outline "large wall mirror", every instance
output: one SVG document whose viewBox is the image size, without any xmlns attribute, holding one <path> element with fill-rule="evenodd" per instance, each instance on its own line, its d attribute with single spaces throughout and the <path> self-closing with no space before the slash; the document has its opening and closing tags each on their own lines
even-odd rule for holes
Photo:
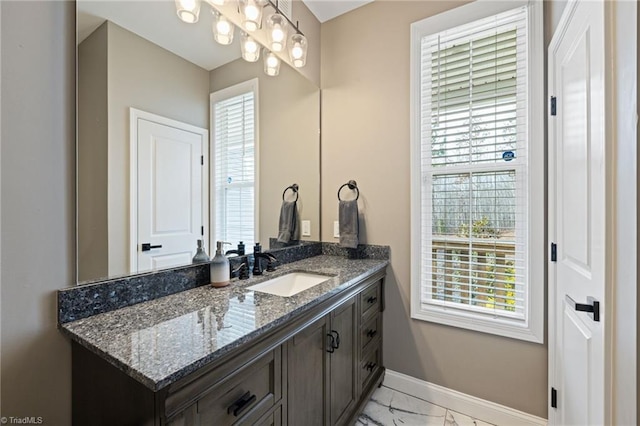
<svg viewBox="0 0 640 426">
<path fill-rule="evenodd" d="M 225 249 L 234 249 L 240 237 L 232 232 L 220 235 L 220 227 L 244 224 L 252 228 L 253 235 L 244 238 L 248 254 L 253 242 L 260 242 L 265 249 L 277 234 L 284 189 L 295 183 L 300 190 L 286 192 L 287 201 L 296 195 L 300 222 L 309 220 L 310 232 L 303 234 L 299 240 L 319 240 L 319 214 L 320 92 L 317 86 L 283 62 L 278 77 L 266 76 L 262 60 L 251 64 L 240 57 L 238 28 L 232 45 L 217 45 L 212 36 L 212 13 L 204 1 L 197 24 L 187 24 L 177 19 L 174 1 L 108 1 L 78 0 L 77 5 L 77 100 L 77 215 L 78 283 L 189 264 L 195 253 L 197 239 L 203 239 L 209 256 L 215 253 L 215 239 L 226 239 L 233 244 Z"/>
</svg>

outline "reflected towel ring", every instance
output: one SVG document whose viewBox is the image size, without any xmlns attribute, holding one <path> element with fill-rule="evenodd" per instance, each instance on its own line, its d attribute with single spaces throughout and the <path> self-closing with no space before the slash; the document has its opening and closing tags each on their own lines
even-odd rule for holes
<svg viewBox="0 0 640 426">
<path fill-rule="evenodd" d="M 337 194 L 339 202 L 340 201 L 342 201 L 340 197 L 340 191 L 346 186 L 348 186 L 350 190 L 355 190 L 356 192 L 356 196 L 355 200 L 358 200 L 359 196 L 359 190 L 357 186 L 357 184 L 355 180 L 349 180 L 348 182 L 339 187 Z"/>
<path fill-rule="evenodd" d="M 297 183 L 296 185 L 294 182 L 294 184 L 284 189 L 282 196 L 283 202 L 285 199 L 285 195 L 287 191 L 287 190 L 291 190 L 295 193 L 296 197 L 294 201 L 295 202 L 297 202 L 299 195 L 298 191 L 299 187 Z"/>
</svg>

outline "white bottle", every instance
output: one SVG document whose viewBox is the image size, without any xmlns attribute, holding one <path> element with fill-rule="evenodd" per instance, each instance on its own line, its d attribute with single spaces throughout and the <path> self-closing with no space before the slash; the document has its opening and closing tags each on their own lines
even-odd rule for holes
<svg viewBox="0 0 640 426">
<path fill-rule="evenodd" d="M 215 287 L 224 287 L 230 284 L 230 268 L 228 259 L 223 253 L 223 244 L 231 244 L 225 242 L 217 241 L 217 247 L 215 255 L 210 264 L 210 270 L 211 284 Z"/>
</svg>

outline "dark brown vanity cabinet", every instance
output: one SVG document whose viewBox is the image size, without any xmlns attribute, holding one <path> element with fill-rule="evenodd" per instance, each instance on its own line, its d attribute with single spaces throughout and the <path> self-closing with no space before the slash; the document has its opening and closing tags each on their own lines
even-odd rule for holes
<svg viewBox="0 0 640 426">
<path fill-rule="evenodd" d="M 318 426 L 343 424 L 355 406 L 357 395 L 357 319 L 356 298 L 352 297 L 328 314 L 305 328 L 290 339 L 287 346 L 288 354 L 288 419 L 290 425 L 299 425 Z"/>
<path fill-rule="evenodd" d="M 329 426 L 349 424 L 366 402 L 375 385 L 383 379 L 382 350 L 383 270 L 373 276 L 326 300 L 250 343 L 241 346 L 236 350 L 155 392 L 108 363 L 101 357 L 73 342 L 73 425 L 197 426 L 254 425 Z"/>
</svg>

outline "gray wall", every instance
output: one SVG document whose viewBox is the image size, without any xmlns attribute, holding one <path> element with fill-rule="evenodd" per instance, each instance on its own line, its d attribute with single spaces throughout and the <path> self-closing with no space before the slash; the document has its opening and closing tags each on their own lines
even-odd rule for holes
<svg viewBox="0 0 640 426">
<path fill-rule="evenodd" d="M 546 418 L 547 414 L 547 346 L 410 319 L 410 201 L 409 84 L 410 24 L 462 4 L 449 1 L 378 1 L 322 24 L 322 111 L 322 241 L 333 241 L 332 224 L 337 218 L 335 189 L 349 179 L 356 179 L 360 189 L 364 219 L 364 241 L 371 244 L 387 244 L 391 246 L 392 258 L 386 284 L 385 341 L 385 367 L 414 377 Z"/>
<path fill-rule="evenodd" d="M 111 22 L 107 22 L 81 44 L 79 63 L 80 83 L 85 78 L 102 79 L 101 85 L 107 87 L 107 111 L 98 111 L 103 117 L 89 117 L 88 122 L 82 119 L 86 109 L 80 104 L 80 146 L 96 143 L 84 126 L 93 127 L 95 122 L 107 125 L 108 147 L 101 146 L 106 154 L 98 158 L 103 162 L 96 168 L 102 172 L 106 166 L 108 182 L 94 182 L 91 187 L 105 189 L 109 192 L 97 197 L 106 206 L 108 198 L 108 213 L 105 221 L 102 216 L 93 216 L 93 221 L 86 220 L 93 227 L 85 227 L 85 221 L 81 219 L 79 230 L 79 251 L 84 259 L 90 259 L 89 265 L 99 265 L 105 255 L 102 241 L 91 234 L 99 227 L 97 235 L 108 235 L 108 276 L 129 274 L 129 168 L 130 139 L 129 130 L 129 108 L 131 107 L 196 126 L 208 129 L 209 119 L 208 99 L 209 87 L 209 72 Z M 107 68 L 98 76 L 82 76 L 85 70 L 92 73 L 92 68 L 84 67 L 91 59 L 105 59 L 94 50 L 90 51 L 94 58 L 82 58 L 89 49 L 81 48 L 86 42 L 106 50 Z M 82 148 L 79 152 L 79 180 L 96 179 L 91 168 L 85 166 Z M 79 280 L 103 277 L 107 275 L 101 271 L 80 269 Z M 106 31 L 106 42 L 98 43 L 94 39 L 102 35 L 97 31 Z M 80 85 L 79 101 L 89 100 L 84 96 L 84 85 Z M 97 195 L 87 192 L 79 193 L 93 199 Z M 85 244 L 98 243 L 97 251 Z M 92 201 L 80 199 L 80 207 Z M 91 155 L 96 159 L 96 153 L 92 150 Z M 95 103 L 96 99 L 91 97 L 90 102 Z M 86 210 L 87 214 L 95 214 L 90 210 Z M 93 62 L 92 67 L 99 67 Z"/>
<path fill-rule="evenodd" d="M 61 426 L 70 424 L 70 400 L 71 362 L 69 342 L 56 330 L 56 290 L 74 283 L 75 279 L 75 118 L 75 8 L 72 2 L 20 2 L 1 1 L 0 5 L 1 23 L 1 130 L 0 134 L 1 230 L 1 339 L 0 350 L 2 382 L 0 392 L 2 416 L 42 416 L 46 425 Z"/>
<path fill-rule="evenodd" d="M 107 82 L 108 48 L 108 26 L 105 22 L 78 46 L 78 118 L 77 129 L 79 142 L 77 148 L 79 178 L 77 185 L 78 197 L 78 280 L 83 281 L 98 277 L 108 276 L 108 152 L 108 86 Z"/>
<path fill-rule="evenodd" d="M 129 106 L 203 128 L 208 128 L 208 100 L 209 76 L 207 71 L 171 53 L 112 23 L 109 24 L 109 158 L 109 275 L 128 273 L 129 225 Z"/>
<path fill-rule="evenodd" d="M 212 92 L 258 77 L 259 105 L 258 109 L 259 123 L 259 216 L 260 232 L 259 239 L 266 248 L 269 237 L 277 237 L 280 208 L 283 189 L 295 182 L 300 186 L 298 205 L 301 220 L 311 220 L 311 236 L 301 239 L 319 241 L 320 216 L 319 199 L 320 199 L 319 140 L 320 89 L 295 70 L 285 64 L 281 65 L 280 74 L 276 77 L 269 77 L 263 71 L 263 62 L 249 63 L 241 59 L 229 63 L 210 72 L 210 87 Z"/>
</svg>

